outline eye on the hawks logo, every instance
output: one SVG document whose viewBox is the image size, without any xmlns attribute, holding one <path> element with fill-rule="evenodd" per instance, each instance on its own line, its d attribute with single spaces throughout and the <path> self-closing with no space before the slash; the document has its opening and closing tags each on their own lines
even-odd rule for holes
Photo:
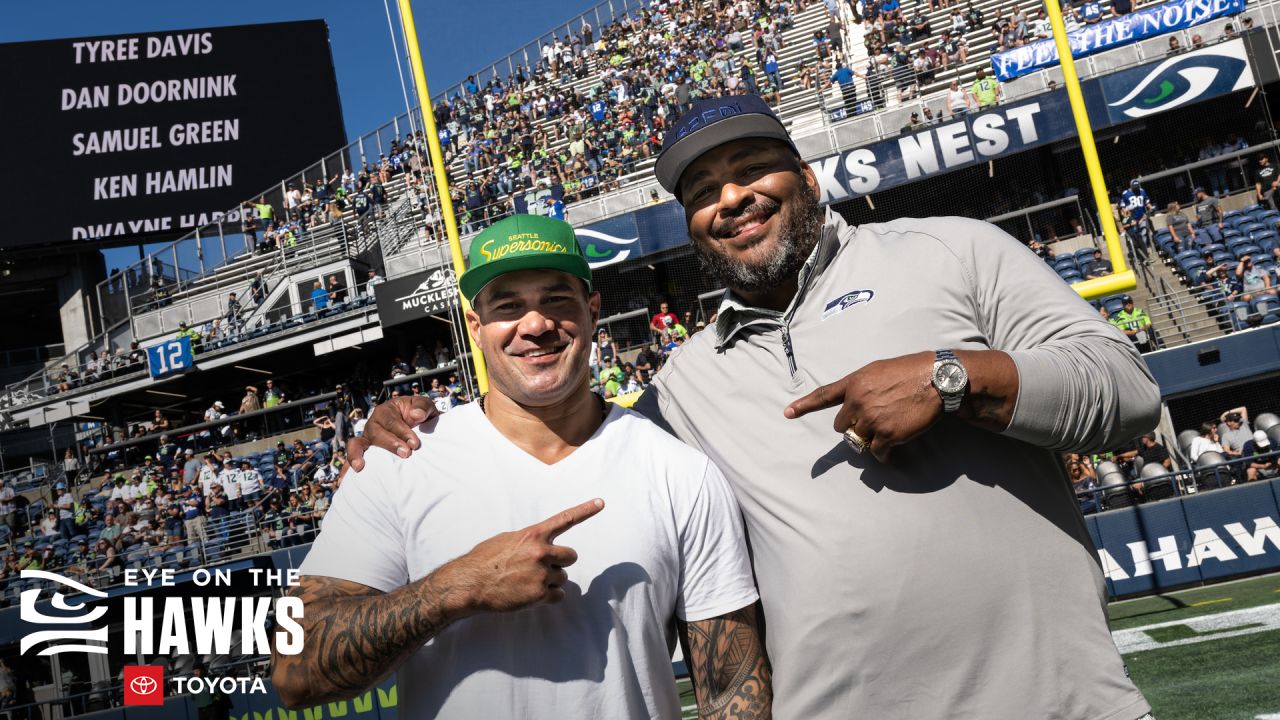
<svg viewBox="0 0 1280 720">
<path fill-rule="evenodd" d="M 97 622 L 107 611 L 107 607 L 99 607 L 85 613 L 85 602 L 69 603 L 64 593 L 54 589 L 50 604 L 53 609 L 78 615 L 48 615 L 39 611 L 36 607 L 42 587 L 35 587 L 21 591 L 20 597 L 20 618 L 22 622 L 38 625 L 82 625 Z M 20 641 L 20 653 L 25 654 L 32 647 L 45 642 L 68 641 L 96 641 L 104 644 L 100 645 L 68 643 L 54 644 L 38 653 L 42 656 L 70 652 L 83 652 L 99 654 L 107 654 L 108 627 L 85 630 L 66 629 L 42 630 L 28 634 Z M 44 581 L 62 585 L 84 595 L 106 599 L 107 594 L 55 573 L 38 570 L 23 570 L 20 576 L 22 580 Z"/>
<path fill-rule="evenodd" d="M 164 674 L 162 666 L 141 666 L 127 665 L 123 667 L 124 695 L 124 702 L 125 706 L 134 705 L 164 705 Z"/>
</svg>

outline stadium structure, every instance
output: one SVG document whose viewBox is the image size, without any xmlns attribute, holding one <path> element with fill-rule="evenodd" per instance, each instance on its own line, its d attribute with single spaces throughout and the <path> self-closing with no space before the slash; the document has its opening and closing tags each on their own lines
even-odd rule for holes
<svg viewBox="0 0 1280 720">
<path fill-rule="evenodd" d="M 228 596 L 279 595 L 248 582 L 251 571 L 297 568 L 316 532 L 340 459 L 341 440 L 374 405 L 396 394 L 429 394 L 443 409 L 476 396 L 476 384 L 453 290 L 455 279 L 419 111 L 407 113 L 264 188 L 242 188 L 243 203 L 127 267 L 106 272 L 97 253 L 67 246 L 4 252 L 0 288 L 32 331 L 8 337 L 0 420 L 5 485 L 17 492 L 0 532 L 9 568 L 32 555 L 114 598 L 180 594 L 198 567 L 229 572 Z M 1107 255 L 1059 68 L 1050 64 L 1014 72 L 999 20 L 1023 14 L 1000 0 L 945 4 L 906 0 L 896 24 L 883 4 L 615 0 L 568 21 L 432 99 L 462 243 L 487 224 L 515 212 L 563 214 L 576 228 L 604 298 L 602 323 L 622 363 L 665 354 L 649 320 L 666 302 L 692 333 L 713 318 L 723 289 L 701 269 L 688 245 L 683 211 L 651 175 L 664 121 L 696 94 L 715 88 L 756 89 L 772 103 L 821 180 L 824 203 L 856 225 L 906 216 L 959 215 L 992 221 L 1041 255 L 1069 284 L 1105 273 L 1094 251 Z M 1280 710 L 1274 689 L 1203 710 L 1181 710 L 1177 687 L 1208 643 L 1183 642 L 1221 631 L 1195 624 L 1222 581 L 1238 581 L 1249 622 L 1225 625 L 1241 647 L 1255 649 L 1280 639 L 1272 574 L 1280 567 L 1280 492 L 1275 451 L 1244 457 L 1196 447 L 1202 422 L 1225 436 L 1231 411 L 1276 448 L 1280 437 L 1280 302 L 1272 291 L 1241 292 L 1213 281 L 1213 267 L 1237 268 L 1246 257 L 1279 286 L 1280 211 L 1258 195 L 1260 157 L 1276 158 L 1280 140 L 1269 93 L 1280 86 L 1280 3 L 1218 3 L 1216 14 L 1192 20 L 1191 3 L 1170 0 L 1131 9 L 1159 17 L 1138 40 L 1104 42 L 1076 61 L 1117 223 L 1124 220 L 1122 194 L 1136 179 L 1154 205 L 1123 245 L 1138 281 L 1126 294 L 1151 322 L 1135 325 L 1166 409 L 1153 441 L 1167 449 L 1168 461 L 1150 462 L 1140 440 L 1092 458 L 1065 458 L 1107 579 L 1120 645 L 1161 717 L 1240 717 Z M 123 717 L 121 673 L 124 664 L 158 664 L 181 676 L 195 660 L 157 655 L 23 655 L 22 592 L 53 587 L 5 570 L 0 618 L 0 673 L 9 672 L 14 690 L 0 708 L 12 717 Z M 278 500 L 209 519 L 197 537 L 169 533 L 154 506 L 188 449 L 255 471 Z M 395 717 L 396 689 L 391 680 L 352 702 L 289 715 L 273 692 L 232 696 L 235 717 Z M 1178 207 L 1194 209 L 1198 187 L 1219 198 L 1223 228 L 1179 238 Z M 200 658 L 217 674 L 265 674 L 267 657 L 235 646 Z M 638 57 L 674 38 L 696 50 L 676 72 L 647 72 Z M 123 569 L 172 568 L 178 588 L 124 588 Z M 1108 5 L 1097 23 L 1086 3 L 1069 10 L 1075 30 L 1126 21 Z M 979 72 L 1005 75 L 993 100 L 972 91 Z M 193 714 L 188 696 L 176 695 L 154 717 Z M 76 502 L 70 530 L 62 531 L 57 506 L 65 491 Z M 1126 302 L 1118 295 L 1091 299 L 1100 312 L 1122 313 Z M 122 619 L 112 610 L 108 645 L 121 648 Z M 939 46 L 944 29 L 966 43 L 963 55 Z M 1144 632 L 1144 617 L 1189 631 Z M 111 531 L 106 515 L 126 513 L 132 524 Z M 1027 10 L 1027 46 L 1035 39 L 1037 8 Z"/>
</svg>

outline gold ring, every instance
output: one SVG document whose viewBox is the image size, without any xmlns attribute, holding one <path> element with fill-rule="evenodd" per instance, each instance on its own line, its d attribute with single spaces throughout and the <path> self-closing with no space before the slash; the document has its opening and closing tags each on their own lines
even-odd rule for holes
<svg viewBox="0 0 1280 720">
<path fill-rule="evenodd" d="M 852 428 L 843 432 L 846 443 L 853 449 L 860 454 L 865 451 L 869 443 L 858 435 Z"/>
</svg>

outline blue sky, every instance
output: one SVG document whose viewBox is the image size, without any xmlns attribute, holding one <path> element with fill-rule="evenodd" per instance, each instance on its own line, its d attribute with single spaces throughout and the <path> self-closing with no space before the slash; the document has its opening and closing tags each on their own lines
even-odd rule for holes
<svg viewBox="0 0 1280 720">
<path fill-rule="evenodd" d="M 0 43 L 322 18 L 327 21 L 348 138 L 368 133 L 405 110 L 383 2 L 376 0 L 211 0 L 203 3 L 190 0 L 46 0 L 42 2 L 2 0 L 4 21 L 0 23 Z M 603 0 L 558 0 L 537 4 L 522 0 L 413 0 L 414 14 L 431 93 L 437 94 L 600 3 Z M 138 260 L 135 248 L 104 250 L 108 272 Z M 396 17 L 396 0 L 387 0 L 394 21 Z M 408 65 L 403 63 L 406 83 L 412 85 Z M 148 252 L 163 247 L 166 243 L 147 247 Z"/>
<path fill-rule="evenodd" d="M 383 5 L 379 0 L 212 0 L 203 3 L 190 0 L 46 0 L 42 2 L 3 0 L 4 21 L 0 23 L 0 42 L 7 42 L 322 18 L 328 22 L 347 132 L 352 137 L 369 131 L 405 110 Z M 431 91 L 436 94 L 598 3 L 602 0 L 556 0 L 540 4 L 519 0 L 415 0 L 413 7 Z M 394 20 L 396 0 L 388 0 Z"/>
</svg>

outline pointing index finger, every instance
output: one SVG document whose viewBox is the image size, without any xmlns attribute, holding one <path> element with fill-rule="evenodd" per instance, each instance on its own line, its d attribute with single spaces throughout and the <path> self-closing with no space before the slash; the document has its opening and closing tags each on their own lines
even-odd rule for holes
<svg viewBox="0 0 1280 720">
<path fill-rule="evenodd" d="M 546 535 L 546 542 L 553 542 L 558 536 L 572 527 L 597 514 L 604 506 L 604 500 L 596 498 L 565 510 L 533 526 L 536 532 Z"/>
<path fill-rule="evenodd" d="M 841 405 L 844 401 L 844 381 L 841 380 L 831 384 L 820 386 L 808 394 L 792 402 L 784 411 L 784 415 L 790 419 L 795 419 L 812 412 Z"/>
</svg>

